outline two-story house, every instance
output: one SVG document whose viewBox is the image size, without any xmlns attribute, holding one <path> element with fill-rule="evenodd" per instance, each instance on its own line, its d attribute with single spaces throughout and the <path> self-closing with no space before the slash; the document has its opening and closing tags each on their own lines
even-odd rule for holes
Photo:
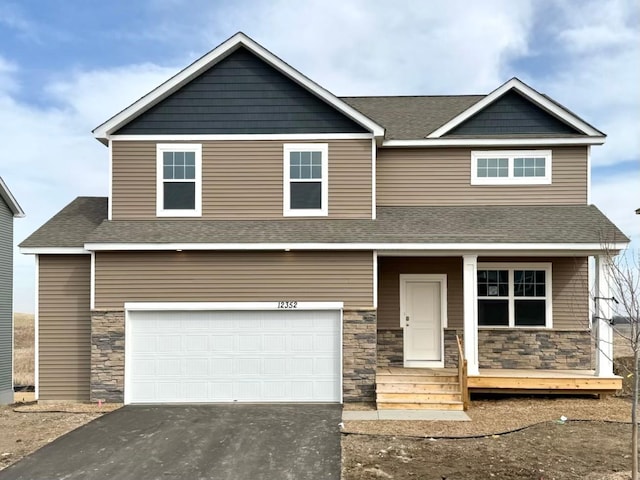
<svg viewBox="0 0 640 480">
<path fill-rule="evenodd" d="M 440 408 L 462 408 L 457 387 L 438 392 L 430 375 L 445 374 L 466 359 L 469 389 L 616 389 L 621 381 L 612 374 L 609 325 L 590 326 L 589 257 L 595 257 L 599 291 L 607 297 L 607 251 L 617 251 L 629 241 L 589 200 L 590 148 L 605 142 L 605 135 L 556 102 L 514 78 L 487 95 L 338 98 L 240 32 L 95 129 L 93 135 L 109 149 L 109 198 L 77 198 L 21 244 L 22 252 L 37 255 L 38 340 L 38 396 L 39 400 L 122 401 L 129 403 L 191 402 L 374 401 L 377 387 L 379 407 L 428 408 L 431 397 L 441 397 Z M 418 391 L 407 391 L 402 384 L 418 385 Z"/>
<path fill-rule="evenodd" d="M 13 386 L 13 247 L 13 219 L 17 217 L 24 217 L 24 212 L 0 176 L 0 405 L 13 403 L 14 399 Z"/>
</svg>

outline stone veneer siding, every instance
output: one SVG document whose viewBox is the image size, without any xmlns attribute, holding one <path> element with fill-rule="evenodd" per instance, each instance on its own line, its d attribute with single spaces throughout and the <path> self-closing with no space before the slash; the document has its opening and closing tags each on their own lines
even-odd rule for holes
<svg viewBox="0 0 640 480">
<path fill-rule="evenodd" d="M 402 367 L 404 362 L 403 339 L 403 330 L 396 329 L 394 330 L 378 330 L 377 335 L 377 365 L 380 367 Z"/>
<path fill-rule="evenodd" d="M 575 330 L 569 331 L 559 330 L 519 329 L 497 330 L 481 329 L 479 335 L 479 368 L 508 369 L 567 369 L 588 370 L 593 368 L 590 331 Z M 378 330 L 378 366 L 403 366 L 403 330 Z M 458 363 L 458 353 L 456 334 L 463 338 L 463 329 L 444 329 L 445 368 L 456 368 Z"/>
<path fill-rule="evenodd" d="M 343 398 L 345 402 L 372 402 L 375 398 L 376 347 L 376 310 L 344 310 L 343 315 Z M 92 311 L 91 343 L 91 385 L 90 398 L 93 403 L 99 400 L 111 402 L 124 402 L 124 311 Z"/>
<path fill-rule="evenodd" d="M 124 401 L 124 311 L 93 311 L 91 315 L 91 374 L 90 397 L 91 402 L 103 401 L 120 403 Z"/>
<path fill-rule="evenodd" d="M 377 317 L 376 310 L 343 310 L 343 402 L 375 402 L 375 379 L 377 362 L 376 355 L 376 321 Z"/>
</svg>

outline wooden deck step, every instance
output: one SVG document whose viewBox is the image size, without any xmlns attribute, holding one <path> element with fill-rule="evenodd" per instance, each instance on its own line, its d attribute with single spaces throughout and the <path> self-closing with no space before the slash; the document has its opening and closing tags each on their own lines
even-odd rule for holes
<svg viewBox="0 0 640 480">
<path fill-rule="evenodd" d="M 381 403 L 377 403 L 377 408 L 380 410 L 386 409 L 387 410 L 393 409 L 410 410 L 457 410 L 461 411 L 464 410 L 463 401 L 451 401 L 453 402 L 425 403 L 393 403 L 387 402 Z"/>
<path fill-rule="evenodd" d="M 376 375 L 376 401 L 378 409 L 411 409 L 450 410 L 464 410 L 458 377 L 449 370 L 406 368 L 379 368 Z"/>
</svg>

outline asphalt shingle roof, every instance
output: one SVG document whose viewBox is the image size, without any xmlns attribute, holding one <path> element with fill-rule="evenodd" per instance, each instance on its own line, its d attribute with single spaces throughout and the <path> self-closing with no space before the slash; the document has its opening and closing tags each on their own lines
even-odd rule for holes
<svg viewBox="0 0 640 480">
<path fill-rule="evenodd" d="M 20 247 L 57 247 L 82 246 L 86 243 L 148 243 L 152 244 L 175 243 L 229 243 L 242 244 L 265 243 L 326 243 L 330 244 L 353 243 L 367 244 L 394 243 L 398 244 L 417 243 L 431 244 L 446 243 L 529 243 L 553 244 L 574 243 L 600 244 L 604 242 L 627 242 L 628 238 L 594 206 L 582 205 L 542 206 L 489 206 L 413 207 L 378 207 L 377 220 L 355 219 L 212 220 L 192 219 L 177 220 L 163 219 L 154 220 L 107 221 L 107 199 L 79 197 L 22 243 Z"/>
<path fill-rule="evenodd" d="M 422 139 L 483 98 L 483 95 L 460 95 L 458 96 L 390 96 L 368 97 L 341 97 L 342 100 L 368 117 L 374 120 L 386 129 L 385 138 L 393 140 Z"/>
</svg>

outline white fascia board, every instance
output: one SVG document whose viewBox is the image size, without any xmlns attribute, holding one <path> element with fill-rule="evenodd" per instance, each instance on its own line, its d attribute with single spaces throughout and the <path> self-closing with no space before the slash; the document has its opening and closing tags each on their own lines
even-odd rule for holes
<svg viewBox="0 0 640 480">
<path fill-rule="evenodd" d="M 56 255 L 63 254 L 90 254 L 91 252 L 81 247 L 20 247 L 19 251 L 22 254 L 29 255 L 33 254 L 37 255 L 42 254 L 52 254 Z"/>
<path fill-rule="evenodd" d="M 292 302 L 288 299 L 283 299 L 282 302 L 274 301 L 276 302 L 124 302 L 124 309 L 127 311 L 208 311 L 216 310 L 220 311 L 229 310 L 250 310 L 254 311 L 271 310 L 291 311 L 302 310 L 338 310 L 344 308 L 344 302 Z M 289 306 L 283 307 L 283 303 Z M 290 305 L 295 303 L 295 307 Z"/>
<path fill-rule="evenodd" d="M 319 133 L 317 134 L 184 134 L 162 135 L 110 135 L 108 140 L 115 141 L 148 141 L 167 142 L 222 141 L 259 141 L 263 140 L 284 141 L 302 141 L 335 140 L 372 139 L 374 134 L 368 133 Z"/>
<path fill-rule="evenodd" d="M 382 137 L 384 133 L 384 128 L 335 96 L 287 64 L 247 36 L 243 32 L 239 32 L 150 92 L 113 117 L 96 128 L 93 132 L 95 137 L 102 140 L 108 139 L 110 134 L 125 124 L 131 119 L 147 110 L 177 90 L 207 69 L 219 62 L 242 45 L 285 75 L 334 107 L 353 120 L 369 130 L 377 137 Z"/>
<path fill-rule="evenodd" d="M 84 248 L 88 251 L 200 251 L 206 250 L 217 251 L 279 251 L 340 250 L 378 250 L 378 256 L 384 256 L 386 252 L 400 252 L 415 251 L 436 252 L 440 251 L 453 252 L 497 252 L 512 251 L 521 252 L 538 251 L 543 252 L 558 251 L 602 252 L 605 247 L 598 243 L 471 243 L 467 244 L 459 243 L 389 243 L 385 244 L 375 243 L 191 243 L 187 244 L 175 243 L 87 243 Z M 606 246 L 608 250 L 623 250 L 629 243 L 614 243 Z"/>
<path fill-rule="evenodd" d="M 428 138 L 438 138 L 445 134 L 492 103 L 509 90 L 514 89 L 525 96 L 534 103 L 578 130 L 589 136 L 603 137 L 602 133 L 590 125 L 535 90 L 516 78 L 512 78 L 469 108 L 461 113 L 445 124 L 428 135 Z"/>
<path fill-rule="evenodd" d="M 447 146 L 480 147 L 513 146 L 514 147 L 581 145 L 603 145 L 606 137 L 602 136 L 582 137 L 554 137 L 542 138 L 543 137 L 532 138 L 432 138 L 409 140 L 384 140 L 381 147 L 440 147 Z"/>
<path fill-rule="evenodd" d="M 3 198 L 15 218 L 22 218 L 26 216 L 24 212 L 11 192 L 1 177 L 0 178 L 0 197 Z"/>
</svg>

